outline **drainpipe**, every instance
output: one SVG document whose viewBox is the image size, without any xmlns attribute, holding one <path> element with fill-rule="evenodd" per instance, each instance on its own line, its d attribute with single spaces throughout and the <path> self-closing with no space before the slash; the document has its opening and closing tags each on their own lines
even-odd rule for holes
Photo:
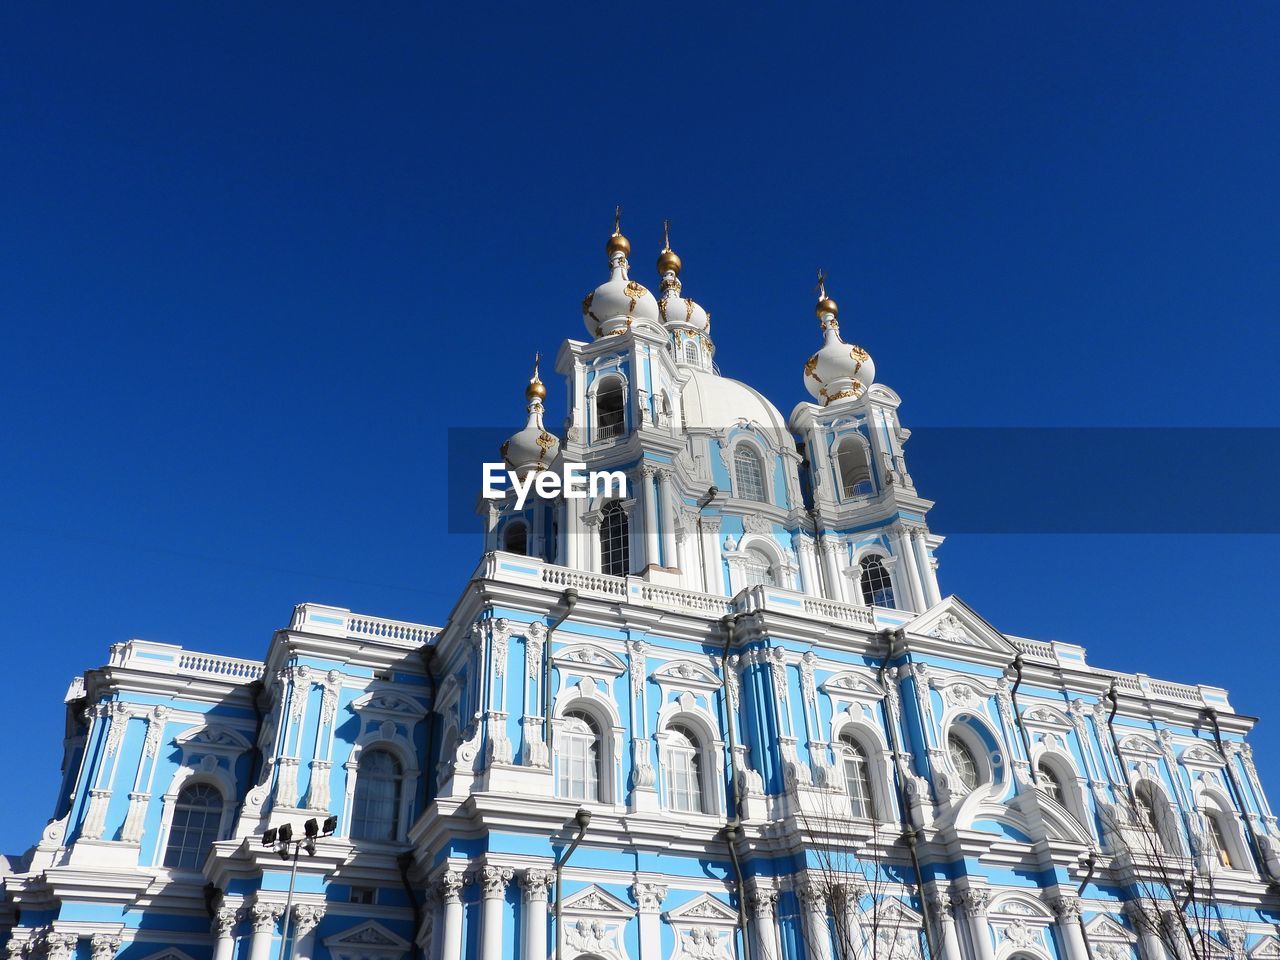
<svg viewBox="0 0 1280 960">
<path fill-rule="evenodd" d="M 1246 823 L 1246 833 L 1250 841 L 1250 850 L 1260 874 L 1268 877 L 1274 882 L 1277 878 L 1273 876 L 1265 858 L 1259 847 L 1256 835 L 1248 821 L 1248 815 L 1241 792 L 1238 788 L 1235 769 L 1226 754 L 1220 729 L 1217 710 L 1209 706 L 1203 712 L 1211 722 L 1218 751 L 1227 765 L 1227 781 L 1233 799 Z"/>
<path fill-rule="evenodd" d="M 732 807 L 724 830 L 724 834 L 736 876 L 738 891 L 738 924 L 743 952 L 747 960 L 751 960 L 751 951 L 747 928 L 747 920 L 745 904 L 746 891 L 743 873 L 736 848 L 736 843 L 740 830 L 741 799 L 737 766 L 736 745 L 728 681 L 728 660 L 729 650 L 734 638 L 737 616 L 726 616 L 720 621 L 726 635 L 720 663 L 721 675 L 722 697 L 725 705 L 726 727 L 729 743 Z"/>
<path fill-rule="evenodd" d="M 922 908 L 922 920 L 930 957 L 941 957 L 936 940 L 928 909 L 924 902 L 925 883 L 917 849 L 919 835 L 910 820 L 910 801 L 901 773 L 901 759 L 895 727 L 885 694 L 886 725 L 893 762 L 895 783 L 897 787 L 904 829 L 902 836 L 908 848 Z M 877 680 L 882 689 L 886 689 L 885 676 L 896 645 L 895 641 L 902 639 L 903 631 L 886 631 L 882 633 L 886 643 L 886 651 L 878 669 Z"/>
<path fill-rule="evenodd" d="M 543 737 L 548 753 L 548 763 L 552 764 L 552 726 L 550 721 L 551 707 L 552 640 L 554 631 L 570 616 L 578 600 L 577 589 L 567 588 L 562 595 L 564 610 L 548 628 L 543 651 Z"/>
<path fill-rule="evenodd" d="M 424 951 L 418 939 L 418 934 L 422 921 L 422 907 L 416 892 L 410 882 L 408 872 L 413 860 L 412 853 L 407 851 L 397 856 L 397 865 L 403 887 L 412 907 L 414 936 L 413 941 L 414 955 L 420 958 L 424 957 Z"/>
<path fill-rule="evenodd" d="M 1085 890 L 1093 878 L 1096 867 L 1096 851 L 1091 850 L 1086 861 L 1087 871 L 1077 890 L 1077 898 L 1082 899 Z M 1094 955 L 1084 918 L 1083 909 L 1078 912 L 1077 920 L 1089 960 L 1094 960 Z"/>
<path fill-rule="evenodd" d="M 1018 701 L 1018 691 L 1023 681 L 1023 675 L 1024 659 L 1022 654 L 1017 654 L 1010 667 L 1017 673 L 1011 692 L 1011 699 L 1014 711 L 1014 718 L 1024 749 L 1029 768 L 1029 773 L 1033 786 L 1037 780 L 1036 771 L 1032 763 L 1031 749 L 1029 739 L 1022 721 L 1022 716 Z"/>
<path fill-rule="evenodd" d="M 1106 720 L 1115 755 L 1115 761 L 1119 768 L 1122 784 L 1132 800 L 1131 790 L 1120 749 L 1117 735 L 1115 731 L 1114 721 L 1118 708 L 1118 689 L 1115 681 L 1113 680 L 1105 696 L 1109 699 L 1111 706 Z"/>
<path fill-rule="evenodd" d="M 708 592 L 708 586 L 706 572 L 706 564 L 705 547 L 703 542 L 702 529 L 703 512 L 719 493 L 718 488 L 712 485 L 703 496 L 698 499 L 697 503 L 698 511 L 696 519 L 696 527 L 699 557 L 700 578 L 702 585 L 702 592 Z"/>
<path fill-rule="evenodd" d="M 563 958 L 563 932 L 561 916 L 561 905 L 562 869 L 582 840 L 592 817 L 591 812 L 585 808 L 580 808 L 575 815 L 575 822 L 578 828 L 576 836 L 564 854 L 555 864 L 555 895 L 554 918 L 556 933 L 556 947 L 555 958 Z"/>
</svg>

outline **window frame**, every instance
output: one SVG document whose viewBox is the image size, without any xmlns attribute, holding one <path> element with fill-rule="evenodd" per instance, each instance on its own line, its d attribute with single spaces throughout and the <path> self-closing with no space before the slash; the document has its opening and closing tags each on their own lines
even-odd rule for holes
<svg viewBox="0 0 1280 960">
<path fill-rule="evenodd" d="M 766 456 L 756 444 L 744 439 L 741 439 L 733 445 L 730 459 L 732 486 L 734 498 L 754 503 L 773 504 L 772 489 L 766 465 Z M 759 496 L 747 496 L 740 472 L 740 467 L 744 457 L 749 458 L 758 472 Z"/>
<path fill-rule="evenodd" d="M 631 569 L 630 530 L 630 515 L 623 501 L 614 498 L 600 507 L 599 539 L 600 557 L 600 573 L 610 576 L 623 577 L 630 575 Z M 611 530 L 610 519 L 617 517 L 616 525 L 620 533 L 607 539 L 605 534 Z M 618 562 L 614 562 L 615 554 Z"/>
<path fill-rule="evenodd" d="M 665 785 L 664 798 L 667 810 L 674 813 L 708 815 L 712 801 L 709 791 L 707 752 L 703 736 L 690 724 L 677 718 L 666 724 L 663 746 L 663 764 Z M 675 775 L 677 768 L 676 759 L 688 762 L 685 779 L 692 786 L 678 791 Z M 696 796 L 697 806 L 693 809 L 675 805 L 678 793 L 691 799 Z M 673 736 L 678 737 L 686 743 L 672 743 Z"/>
<path fill-rule="evenodd" d="M 568 706 L 560 717 L 554 740 L 556 769 L 555 785 L 557 797 L 581 802 L 600 803 L 605 782 L 605 756 L 603 728 L 597 717 L 579 704 Z M 588 792 L 585 772 L 587 768 L 585 752 L 582 758 L 584 774 L 582 795 L 578 796 L 566 791 L 565 784 L 571 784 L 570 774 L 566 769 L 566 760 L 573 761 L 577 758 L 566 756 L 565 746 L 586 739 L 586 735 L 569 728 L 569 724 L 575 720 L 584 723 L 590 730 L 591 749 L 594 753 L 590 764 L 594 774 L 593 790 Z"/>
<path fill-rule="evenodd" d="M 228 812 L 227 795 L 221 785 L 205 777 L 196 776 L 185 779 L 173 796 L 172 809 L 167 818 L 167 824 L 163 843 L 160 847 L 160 865 L 167 869 L 175 871 L 200 873 L 212 852 L 212 845 L 226 837 Z M 219 801 L 212 838 L 203 844 L 203 851 L 199 852 L 196 863 L 192 866 L 183 866 L 183 853 L 191 849 L 185 841 L 190 832 L 185 822 L 181 827 L 184 841 L 176 864 L 169 863 L 170 853 L 174 848 L 175 829 L 179 829 L 177 822 L 183 794 L 198 789 L 210 790 L 217 796 Z"/>
<path fill-rule="evenodd" d="M 870 752 L 863 741 L 850 731 L 842 731 L 837 738 L 835 744 L 837 757 L 841 764 L 842 782 L 851 804 L 852 816 L 874 822 L 881 822 L 875 778 Z M 850 788 L 849 765 L 852 762 L 861 764 L 862 776 L 860 785 L 863 795 L 860 809 L 856 798 Z"/>
<path fill-rule="evenodd" d="M 837 439 L 832 450 L 832 458 L 841 501 L 849 501 L 866 496 L 873 496 L 876 491 L 872 470 L 871 452 L 865 440 L 859 433 L 849 433 Z M 856 450 L 859 458 L 859 468 L 865 475 L 850 489 L 846 481 L 846 473 L 843 461 L 846 452 Z M 858 492 L 857 487 L 863 483 L 867 485 L 866 492 Z"/>
<path fill-rule="evenodd" d="M 362 749 L 356 761 L 355 780 L 352 796 L 348 836 L 352 841 L 363 842 L 394 843 L 403 840 L 403 813 L 407 776 L 406 765 L 398 752 L 385 743 L 374 743 Z M 358 812 L 362 788 L 367 791 L 371 783 L 376 782 L 392 782 L 394 786 L 394 796 L 391 801 L 390 836 L 379 836 L 357 834 L 357 823 L 369 819 Z M 392 778 L 371 777 L 361 769 L 371 755 L 386 755 L 395 765 L 395 774 Z"/>
<path fill-rule="evenodd" d="M 627 381 L 619 371 L 609 371 L 598 376 L 592 385 L 591 406 L 591 437 L 593 442 L 616 439 L 627 434 Z M 618 403 L 615 420 L 612 406 L 607 412 L 609 418 L 607 424 L 601 404 L 603 400 L 612 396 L 616 388 Z"/>
<path fill-rule="evenodd" d="M 873 551 L 865 553 L 858 558 L 858 583 L 859 599 L 863 606 L 885 609 L 900 609 L 897 605 L 897 591 L 886 556 L 879 552 Z M 889 604 L 877 603 L 877 592 L 870 585 L 867 579 L 867 575 L 873 564 L 878 568 L 884 576 L 878 581 L 882 585 L 879 594 L 880 599 L 884 598 L 883 588 L 887 584 Z"/>
</svg>

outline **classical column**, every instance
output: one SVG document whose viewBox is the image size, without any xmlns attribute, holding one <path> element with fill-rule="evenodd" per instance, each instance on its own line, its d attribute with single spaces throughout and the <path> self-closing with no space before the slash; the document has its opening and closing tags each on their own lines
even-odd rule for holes
<svg viewBox="0 0 1280 960">
<path fill-rule="evenodd" d="M 654 487 L 655 467 L 649 463 L 643 463 L 639 470 L 643 499 L 643 516 L 646 565 L 659 565 L 660 552 L 659 539 L 659 528 L 656 493 Z"/>
<path fill-rule="evenodd" d="M 550 884 L 554 881 L 554 873 L 549 870 L 528 867 L 521 875 L 520 882 L 523 893 L 523 922 L 524 960 L 548 960 L 548 892 Z"/>
<path fill-rule="evenodd" d="M 912 546 L 912 531 L 901 526 L 897 531 L 896 540 L 897 548 L 897 566 L 902 572 L 912 603 L 912 609 L 917 612 L 923 612 L 927 607 Z"/>
<path fill-rule="evenodd" d="M 671 471 L 663 469 L 657 472 L 661 502 L 662 560 L 665 567 L 671 568 L 680 566 L 677 553 L 675 525 L 676 507 L 672 489 Z"/>
<path fill-rule="evenodd" d="M 107 934 L 94 934 L 91 940 L 91 954 L 92 960 L 113 960 L 121 947 L 122 939 L 119 935 Z"/>
<path fill-rule="evenodd" d="M 1144 960 L 1166 960 L 1167 954 L 1154 927 L 1156 921 L 1142 904 L 1131 901 L 1124 904 L 1123 909 L 1137 933 L 1141 944 L 1141 954 Z"/>
<path fill-rule="evenodd" d="M 941 599 L 935 576 L 932 571 L 927 544 L 927 530 L 917 528 L 912 530 L 912 540 L 917 560 L 917 568 L 926 601 L 930 607 L 939 603 Z"/>
<path fill-rule="evenodd" d="M 814 550 L 814 540 L 805 534 L 794 534 L 793 543 L 798 556 L 802 582 L 800 591 L 812 596 L 822 598 L 822 590 L 820 578 L 818 574 Z"/>
<path fill-rule="evenodd" d="M 940 935 L 943 960 L 962 960 L 961 952 L 953 914 L 954 900 L 945 894 L 935 892 L 930 894 L 927 905 L 934 924 L 934 928 Z"/>
<path fill-rule="evenodd" d="M 214 945 L 213 960 L 232 960 L 235 948 L 235 941 L 233 935 L 233 931 L 238 919 L 238 910 L 228 905 L 223 905 L 217 911 L 212 921 L 211 928 L 215 941 Z"/>
<path fill-rule="evenodd" d="M 494 865 L 486 865 L 481 869 L 479 877 L 482 889 L 481 960 L 502 960 L 503 924 L 506 887 L 513 877 L 513 869 Z"/>
<path fill-rule="evenodd" d="M 284 911 L 283 904 L 264 902 L 255 902 L 250 909 L 253 932 L 250 947 L 249 960 L 270 960 L 272 946 L 277 923 Z"/>
<path fill-rule="evenodd" d="M 847 596 L 845 592 L 844 579 L 840 569 L 840 547 L 836 540 L 828 535 L 822 535 L 819 544 L 819 550 L 821 554 L 826 575 L 829 598 L 839 602 L 846 602 Z"/>
<path fill-rule="evenodd" d="M 299 904 L 294 906 L 292 935 L 294 944 L 293 953 L 294 960 L 310 960 L 314 955 L 315 930 L 327 912 L 324 904 Z"/>
<path fill-rule="evenodd" d="M 860 878 L 855 878 L 849 882 L 841 885 L 838 906 L 843 915 L 843 922 L 837 925 L 837 935 L 844 941 L 841 945 L 841 955 L 853 958 L 863 954 L 864 944 L 866 955 L 874 955 L 876 945 L 865 941 L 865 933 L 861 924 L 861 900 L 869 892 L 866 882 Z M 833 910 L 838 905 L 833 901 Z"/>
<path fill-rule="evenodd" d="M 823 884 L 812 879 L 805 879 L 797 886 L 796 891 L 804 913 L 806 953 L 807 960 L 830 960 L 831 955 L 830 933 L 827 918 L 827 893 Z"/>
<path fill-rule="evenodd" d="M 47 960 L 73 960 L 79 938 L 75 934 L 52 931 L 45 935 L 44 940 Z"/>
<path fill-rule="evenodd" d="M 750 930 L 754 960 L 779 960 L 781 955 L 776 917 L 777 891 L 753 887 L 749 900 L 751 923 Z"/>
<path fill-rule="evenodd" d="M 994 960 L 994 951 L 987 916 L 987 911 L 990 900 L 990 892 L 983 888 L 965 888 L 957 892 L 956 898 L 965 915 L 969 930 L 971 940 L 977 960 Z"/>
<path fill-rule="evenodd" d="M 725 593 L 721 541 L 719 535 L 722 519 L 718 516 L 702 518 L 701 523 L 703 544 L 701 549 L 704 568 L 705 593 L 720 594 Z"/>
<path fill-rule="evenodd" d="M 1057 926 L 1065 947 L 1066 960 L 1090 960 L 1089 953 L 1081 926 L 1082 908 L 1080 900 L 1075 897 L 1059 897 L 1051 900 L 1050 904 L 1057 918 Z"/>
<path fill-rule="evenodd" d="M 441 960 L 461 960 L 462 948 L 462 929 L 463 909 L 461 899 L 461 891 L 466 882 L 466 877 L 461 871 L 451 869 L 446 871 L 438 882 L 438 891 L 443 904 L 443 922 Z"/>
<path fill-rule="evenodd" d="M 661 960 L 661 921 L 659 913 L 662 902 L 668 891 L 667 885 L 643 882 L 635 882 L 631 889 L 632 896 L 638 906 L 639 918 L 639 960 Z"/>
<path fill-rule="evenodd" d="M 600 533 L 599 529 L 602 517 L 599 511 L 593 511 L 583 515 L 582 519 L 583 529 L 583 548 L 581 552 L 582 563 L 580 568 L 595 572 L 601 572 L 601 554 Z"/>
</svg>

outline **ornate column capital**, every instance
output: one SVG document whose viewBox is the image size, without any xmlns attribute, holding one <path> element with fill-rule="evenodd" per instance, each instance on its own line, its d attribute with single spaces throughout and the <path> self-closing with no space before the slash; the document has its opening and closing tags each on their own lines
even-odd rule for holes
<svg viewBox="0 0 1280 960">
<path fill-rule="evenodd" d="M 659 909 L 668 892 L 668 887 L 663 884 L 636 881 L 631 888 L 631 894 L 641 913 L 656 913 Z"/>
<path fill-rule="evenodd" d="M 74 955 L 79 938 L 74 934 L 51 931 L 44 936 L 44 944 L 48 960 L 70 960 Z"/>
<path fill-rule="evenodd" d="M 778 891 L 753 887 L 750 891 L 748 897 L 748 904 L 753 917 L 759 920 L 763 920 L 774 916 L 778 898 Z"/>
<path fill-rule="evenodd" d="M 482 895 L 484 899 L 497 899 L 505 896 L 506 887 L 513 878 L 514 872 L 511 868 L 494 865 L 486 865 L 480 870 L 479 879 L 482 889 Z"/>
<path fill-rule="evenodd" d="M 460 902 L 462 889 L 467 883 L 469 878 L 462 871 L 455 869 L 448 869 L 436 880 L 436 888 L 442 902 L 447 904 Z"/>
<path fill-rule="evenodd" d="M 1070 923 L 1078 922 L 1082 915 L 1082 905 L 1078 897 L 1056 897 L 1048 901 L 1059 922 Z"/>
<path fill-rule="evenodd" d="M 965 888 L 956 892 L 952 901 L 958 903 L 966 916 L 972 918 L 985 918 L 986 916 L 991 897 L 990 891 L 983 888 Z"/>
<path fill-rule="evenodd" d="M 929 893 L 926 899 L 926 906 L 930 916 L 938 922 L 952 919 L 954 915 L 955 901 L 950 894 L 936 890 Z"/>
<path fill-rule="evenodd" d="M 825 912 L 830 891 L 826 882 L 817 878 L 805 877 L 796 884 L 795 891 L 798 898 L 806 908 L 812 912 Z"/>
<path fill-rule="evenodd" d="M 547 902 L 549 889 L 554 880 L 554 871 L 538 868 L 527 868 L 521 873 L 520 882 L 525 902 Z"/>
<path fill-rule="evenodd" d="M 117 934 L 94 934 L 91 940 L 91 952 L 92 960 L 113 960 L 121 946 L 122 938 Z"/>
<path fill-rule="evenodd" d="M 284 911 L 284 904 L 265 902 L 255 902 L 250 909 L 250 916 L 255 933 L 275 933 L 276 925 Z"/>
<path fill-rule="evenodd" d="M 326 906 L 322 904 L 296 904 L 293 909 L 293 920 L 295 931 L 295 936 L 299 939 L 306 936 L 317 927 L 326 914 Z"/>
<path fill-rule="evenodd" d="M 217 937 L 229 937 L 234 927 L 240 918 L 240 912 L 237 908 L 224 904 L 218 908 L 211 922 L 211 932 Z"/>
</svg>

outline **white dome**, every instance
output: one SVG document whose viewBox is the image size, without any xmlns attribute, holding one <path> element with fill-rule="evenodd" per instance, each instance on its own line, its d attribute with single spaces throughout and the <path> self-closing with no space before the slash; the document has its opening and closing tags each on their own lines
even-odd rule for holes
<svg viewBox="0 0 1280 960">
<path fill-rule="evenodd" d="M 840 399 L 860 397 L 874 381 L 875 373 L 874 363 L 867 352 L 858 346 L 845 343 L 840 337 L 838 326 L 833 322 L 825 329 L 823 346 L 806 362 L 804 377 L 805 387 L 813 397 L 825 405 Z"/>
<path fill-rule="evenodd" d="M 669 328 L 678 327 L 688 328 L 700 333 L 709 333 L 709 315 L 704 308 L 691 299 L 679 297 L 680 290 L 678 280 L 675 285 L 664 290 L 662 298 L 658 303 L 663 323 Z"/>
<path fill-rule="evenodd" d="M 747 385 L 738 381 L 695 369 L 683 390 L 682 396 L 685 425 L 689 428 L 703 428 L 719 430 L 743 420 L 754 421 L 766 430 L 775 431 L 775 437 L 789 435 L 784 418 L 774 405 L 760 393 Z"/>
<path fill-rule="evenodd" d="M 534 372 L 526 391 L 528 417 L 526 426 L 502 444 L 501 453 L 508 468 L 522 479 L 529 474 L 548 468 L 559 454 L 560 440 L 544 428 L 543 421 L 543 402 L 547 390 L 539 378 L 536 358 Z"/>
<path fill-rule="evenodd" d="M 647 322 L 658 330 L 662 329 L 657 301 L 651 292 L 638 282 L 629 279 L 626 258 L 616 254 L 611 261 L 612 276 L 597 288 L 583 302 L 584 325 L 591 336 L 597 339 L 626 332 L 634 323 Z"/>
</svg>

